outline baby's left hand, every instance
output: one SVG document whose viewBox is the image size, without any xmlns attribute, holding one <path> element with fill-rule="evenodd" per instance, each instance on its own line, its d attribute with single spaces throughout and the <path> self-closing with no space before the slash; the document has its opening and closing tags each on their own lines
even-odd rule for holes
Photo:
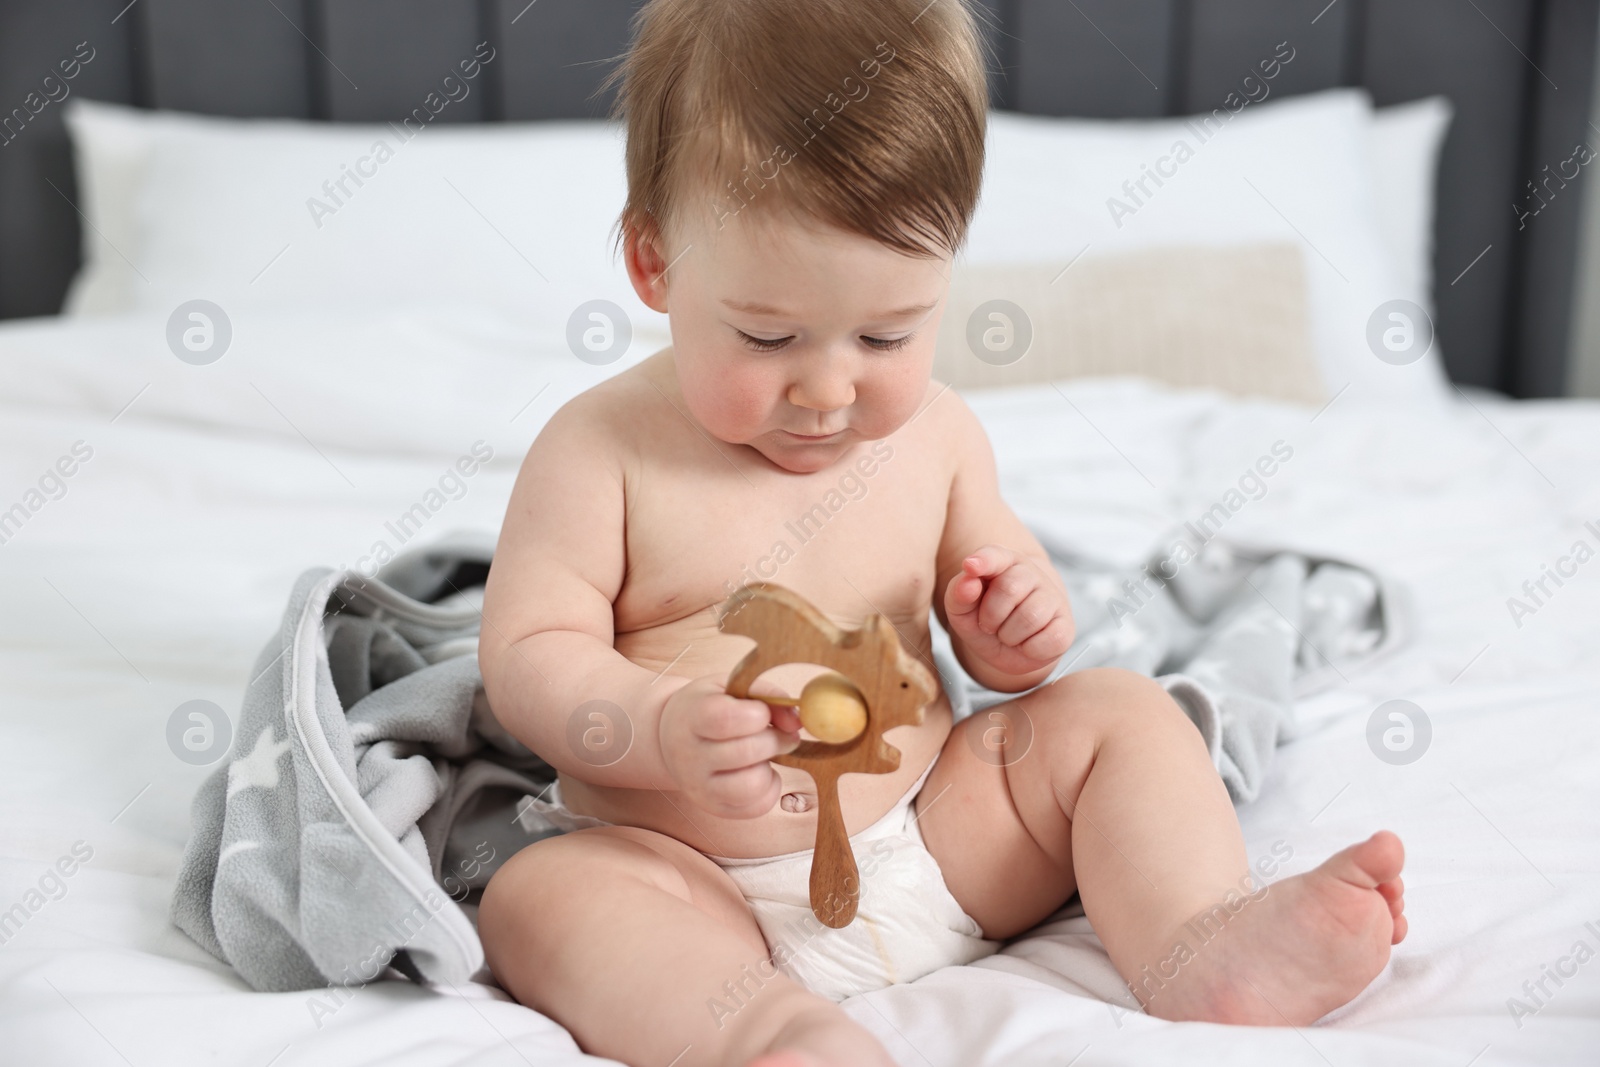
<svg viewBox="0 0 1600 1067">
<path fill-rule="evenodd" d="M 952 636 L 994 669 L 1008 675 L 1025 675 L 1052 665 L 1070 646 L 1074 627 L 1064 595 L 1033 559 L 993 544 L 983 546 L 964 560 L 962 572 L 953 577 L 945 592 L 945 606 Z"/>
</svg>

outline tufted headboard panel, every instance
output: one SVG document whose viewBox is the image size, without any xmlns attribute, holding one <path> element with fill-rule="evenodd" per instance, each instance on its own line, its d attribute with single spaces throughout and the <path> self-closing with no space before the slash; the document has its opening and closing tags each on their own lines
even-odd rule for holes
<svg viewBox="0 0 1600 1067">
<path fill-rule="evenodd" d="M 1540 187 L 1548 203 L 1519 225 L 1531 188 L 1591 134 L 1588 111 L 1599 10 L 1596 0 L 980 0 L 996 59 L 991 91 L 996 106 L 1030 113 L 1112 118 L 1157 117 L 1212 109 L 1282 40 L 1292 43 L 1297 59 L 1274 85 L 1277 94 L 1363 84 L 1381 106 L 1442 92 L 1456 107 L 1440 168 L 1434 261 L 1438 335 L 1454 380 L 1529 396 L 1560 395 L 1565 384 L 1582 185 L 1588 176 Z M 477 93 L 440 113 L 441 122 L 511 121 L 602 116 L 611 102 L 594 92 L 613 59 L 625 50 L 636 0 L 78 0 L 6 0 L 0 17 L 0 317 L 54 314 L 79 261 L 80 217 L 60 107 L 48 102 L 34 114 L 41 81 L 85 42 L 94 55 L 70 84 L 71 91 L 100 100 L 215 114 L 355 121 L 396 119 L 410 112 L 477 41 L 497 49 Z"/>
</svg>

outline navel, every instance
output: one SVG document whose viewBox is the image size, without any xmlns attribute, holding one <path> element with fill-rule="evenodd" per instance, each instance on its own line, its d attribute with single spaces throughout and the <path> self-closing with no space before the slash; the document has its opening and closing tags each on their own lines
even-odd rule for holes
<svg viewBox="0 0 1600 1067">
<path fill-rule="evenodd" d="M 785 793 L 780 800 L 780 805 L 784 811 L 792 813 L 803 813 L 812 809 L 814 805 L 814 799 L 811 795 L 803 793 Z"/>
</svg>

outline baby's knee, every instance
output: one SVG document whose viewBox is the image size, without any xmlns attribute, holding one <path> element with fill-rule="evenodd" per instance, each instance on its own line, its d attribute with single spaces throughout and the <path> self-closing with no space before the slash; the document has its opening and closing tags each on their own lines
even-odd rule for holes
<svg viewBox="0 0 1600 1067">
<path fill-rule="evenodd" d="M 1102 667 L 1086 669 L 1064 675 L 1040 691 L 1050 690 L 1049 699 L 1078 725 L 1124 734 L 1134 730 L 1164 730 L 1182 727 L 1193 728 L 1187 716 L 1163 686 L 1148 676 L 1122 668 Z"/>
<path fill-rule="evenodd" d="M 534 904 L 560 883 L 552 871 L 557 852 L 566 851 L 557 837 L 540 840 L 521 849 L 506 860 L 490 878 L 480 899 L 477 920 L 480 937 L 487 947 L 500 940 L 512 926 L 525 924 L 528 917 L 536 911 Z"/>
</svg>

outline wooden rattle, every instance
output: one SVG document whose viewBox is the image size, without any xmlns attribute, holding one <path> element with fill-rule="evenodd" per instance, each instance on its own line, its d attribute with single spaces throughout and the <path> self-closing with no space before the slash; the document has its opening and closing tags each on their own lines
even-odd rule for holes
<svg viewBox="0 0 1600 1067">
<path fill-rule="evenodd" d="M 885 731 L 896 726 L 921 724 L 925 707 L 939 692 L 930 671 L 904 650 L 890 621 L 880 613 L 869 615 L 858 630 L 842 630 L 796 593 L 768 582 L 749 583 L 725 602 L 719 629 L 755 639 L 757 643 L 731 672 L 725 690 L 732 696 L 799 708 L 802 725 L 820 740 L 802 742 L 793 752 L 772 758 L 774 762 L 807 771 L 818 790 L 817 835 L 810 879 L 810 901 L 815 916 L 831 929 L 847 926 L 857 914 L 860 889 L 858 871 L 845 827 L 837 789 L 838 778 L 845 773 L 890 773 L 899 768 L 901 752 L 881 738 Z M 813 663 L 835 669 L 808 681 L 799 698 L 751 695 L 748 688 L 763 672 L 785 663 Z"/>
</svg>

